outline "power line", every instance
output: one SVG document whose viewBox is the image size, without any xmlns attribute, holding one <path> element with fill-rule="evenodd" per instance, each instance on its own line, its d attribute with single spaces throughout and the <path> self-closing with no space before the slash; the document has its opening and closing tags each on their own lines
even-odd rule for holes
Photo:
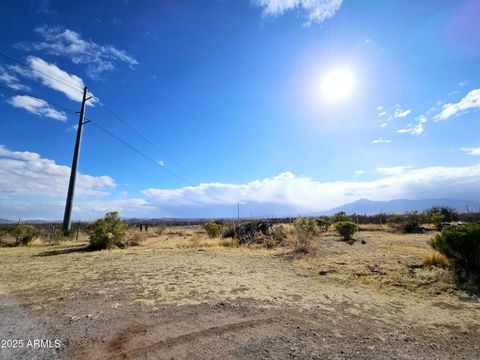
<svg viewBox="0 0 480 360">
<path fill-rule="evenodd" d="M 191 171 L 184 166 L 172 156 L 165 151 L 156 144 L 151 140 L 142 132 L 116 113 L 109 107 L 103 104 L 106 109 L 116 118 L 122 122 L 138 135 L 155 148 L 174 163 L 186 173 L 200 182 L 202 182 L 200 178 Z M 83 94 L 83 88 L 80 88 L 71 82 L 61 79 L 55 77 L 45 73 L 39 70 L 32 68 L 25 63 L 17 59 L 2 52 L 0 52 L 0 56 L 2 56 L 7 59 L 16 63 L 29 70 L 37 72 L 49 78 L 59 82 L 76 90 Z M 40 100 L 45 100 L 30 94 L 26 94 Z M 59 105 L 54 105 L 59 108 L 64 108 Z M 53 103 L 47 101 L 47 102 L 53 106 Z"/>
<path fill-rule="evenodd" d="M 115 117 L 122 122 L 138 135 L 141 137 L 151 145 L 154 147 L 178 166 L 187 173 L 188 173 L 197 180 L 201 182 L 201 180 L 192 172 L 185 167 L 157 145 L 139 130 L 123 118 L 114 112 L 109 107 L 104 104 L 103 104 L 106 109 Z"/>
<path fill-rule="evenodd" d="M 8 55 L 1 52 L 0 51 L 0 56 L 2 56 L 20 65 L 28 70 L 34 71 L 43 75 L 49 78 L 59 82 L 65 85 L 82 93 L 83 89 L 79 87 L 75 84 L 66 80 L 57 78 L 48 74 L 45 73 L 37 69 L 34 69 L 23 62 Z"/>
<path fill-rule="evenodd" d="M 154 164 L 158 166 L 171 175 L 175 177 L 183 182 L 189 186 L 194 187 L 196 186 L 194 185 L 184 178 L 171 170 L 162 165 L 157 161 L 119 137 L 111 132 L 109 130 L 98 124 L 92 120 L 85 118 L 85 120 L 90 122 L 90 123 L 104 132 L 122 144 L 138 154 Z M 204 193 L 205 196 L 210 198 L 217 202 L 223 203 L 223 201 L 208 193 Z"/>
<path fill-rule="evenodd" d="M 195 186 L 179 175 L 163 166 L 157 161 L 146 154 L 140 150 L 131 145 L 127 142 L 111 132 L 107 129 L 93 121 L 89 119 L 85 119 L 91 121 L 91 124 L 98 128 L 116 140 L 132 150 L 149 161 L 158 166 L 168 173 L 173 176 L 190 186 Z"/>
</svg>

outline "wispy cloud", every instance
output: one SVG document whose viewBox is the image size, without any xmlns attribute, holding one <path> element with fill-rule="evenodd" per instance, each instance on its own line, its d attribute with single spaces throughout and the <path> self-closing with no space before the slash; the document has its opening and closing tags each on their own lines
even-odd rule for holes
<svg viewBox="0 0 480 360">
<path fill-rule="evenodd" d="M 452 103 L 444 104 L 440 113 L 439 113 L 433 117 L 433 121 L 438 121 L 445 120 L 455 115 L 461 114 L 466 112 L 471 109 L 480 109 L 480 89 L 475 89 L 471 91 L 458 102 L 456 103 Z"/>
<path fill-rule="evenodd" d="M 17 47 L 28 51 L 36 50 L 45 51 L 51 55 L 68 57 L 74 64 L 83 64 L 87 66 L 87 74 L 94 79 L 98 79 L 103 72 L 115 69 L 115 66 L 117 62 L 125 63 L 130 66 L 137 65 L 138 61 L 133 56 L 129 55 L 126 51 L 118 49 L 111 45 L 100 45 L 90 40 L 83 39 L 79 33 L 72 30 L 66 29 L 59 27 L 51 27 L 43 26 L 35 29 L 35 32 L 41 36 L 43 41 L 28 43 L 20 43 L 16 44 Z"/>
<path fill-rule="evenodd" d="M 371 144 L 376 144 L 387 143 L 391 143 L 391 140 L 379 138 L 377 139 L 375 139 L 371 141 Z"/>
<path fill-rule="evenodd" d="M 354 176 L 357 177 L 364 175 L 366 173 L 365 170 L 358 169 L 360 170 L 355 170 L 354 172 Z"/>
<path fill-rule="evenodd" d="M 384 175 L 390 176 L 395 175 L 399 175 L 404 173 L 408 170 L 412 168 L 411 166 L 395 166 L 393 167 L 380 167 L 376 168 L 376 171 L 381 174 Z"/>
<path fill-rule="evenodd" d="M 406 128 L 402 128 L 397 130 L 397 133 L 408 133 L 414 135 L 418 135 L 422 134 L 425 130 L 425 124 L 427 121 L 427 117 L 424 115 L 420 115 L 422 116 L 417 117 L 417 123 L 412 125 L 413 124 L 408 124 Z"/>
<path fill-rule="evenodd" d="M 397 108 L 394 113 L 393 116 L 395 118 L 403 118 L 410 114 L 412 110 L 411 109 L 407 109 L 403 110 L 399 108 Z"/>
<path fill-rule="evenodd" d="M 310 25 L 316 23 L 320 23 L 334 15 L 340 8 L 342 4 L 342 0 L 252 0 L 255 5 L 263 8 L 263 16 L 270 16 L 274 17 L 283 15 L 286 11 L 298 10 L 305 14 L 306 20 L 305 25 Z"/>
<path fill-rule="evenodd" d="M 0 81 L 1 81 L 9 87 L 15 90 L 27 90 L 31 89 L 29 87 L 25 85 L 20 83 L 18 79 L 11 71 L 7 71 L 4 67 L 0 65 Z"/>
<path fill-rule="evenodd" d="M 460 150 L 464 152 L 469 155 L 473 155 L 480 156 L 480 147 L 462 147 Z"/>
<path fill-rule="evenodd" d="M 15 68 L 17 73 L 31 79 L 40 80 L 42 84 L 54 90 L 61 92 L 70 99 L 74 101 L 81 102 L 82 100 L 82 90 L 85 86 L 83 80 L 78 76 L 67 72 L 59 68 L 57 65 L 49 63 L 41 58 L 31 56 L 27 58 L 27 62 L 29 69 L 17 66 Z M 92 105 L 99 101 L 94 96 L 87 104 Z"/>
<path fill-rule="evenodd" d="M 51 107 L 48 103 L 43 100 L 26 95 L 18 95 L 8 99 L 10 104 L 15 107 L 24 109 L 32 113 L 42 117 L 46 117 L 61 121 L 66 121 L 67 117 L 63 111 L 59 111 Z"/>
<path fill-rule="evenodd" d="M 56 164 L 53 160 L 43 158 L 37 153 L 25 151 L 13 151 L 0 144 L 0 195 L 9 197 L 16 196 L 45 196 L 49 197 L 60 196 L 64 197 L 66 193 L 68 181 L 70 174 L 70 167 Z M 84 174 L 78 174 L 77 180 L 76 195 L 83 196 L 92 195 L 96 196 L 107 195 L 106 189 L 115 187 L 115 182 L 108 176 L 101 176 L 97 177 Z"/>
<path fill-rule="evenodd" d="M 407 117 L 412 111 L 411 109 L 404 109 L 398 104 L 387 108 L 380 106 L 376 107 L 378 119 L 381 128 L 387 127 L 390 122 L 395 119 Z"/>
</svg>

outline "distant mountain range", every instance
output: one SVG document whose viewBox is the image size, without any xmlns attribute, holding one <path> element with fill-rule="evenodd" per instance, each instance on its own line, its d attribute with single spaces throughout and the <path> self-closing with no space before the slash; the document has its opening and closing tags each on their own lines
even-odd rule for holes
<svg viewBox="0 0 480 360">
<path fill-rule="evenodd" d="M 331 215 L 342 211 L 348 214 L 364 214 L 368 215 L 382 213 L 403 213 L 411 211 L 423 211 L 435 206 L 445 206 L 453 208 L 460 212 L 467 212 L 467 206 L 469 211 L 480 211 L 480 203 L 468 200 L 454 199 L 425 199 L 417 200 L 399 199 L 387 201 L 374 201 L 366 199 L 361 199 L 354 202 L 343 205 L 320 213 L 319 215 Z"/>
</svg>

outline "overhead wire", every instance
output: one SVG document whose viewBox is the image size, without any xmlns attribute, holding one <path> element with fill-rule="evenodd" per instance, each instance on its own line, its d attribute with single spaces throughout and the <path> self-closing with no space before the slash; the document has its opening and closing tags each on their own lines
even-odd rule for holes
<svg viewBox="0 0 480 360">
<path fill-rule="evenodd" d="M 47 103 L 52 107 L 57 109 L 58 110 L 67 112 L 75 114 L 77 113 L 76 111 L 50 101 L 43 98 L 37 96 L 31 93 L 11 88 L 8 84 L 4 84 L 0 83 L 0 88 L 1 88 L 14 94 L 26 96 L 28 96 Z"/>
<path fill-rule="evenodd" d="M 162 165 L 156 160 L 152 158 L 146 154 L 142 151 L 133 146 L 107 129 L 94 121 L 90 119 L 84 119 L 91 122 L 90 123 L 104 132 L 113 138 L 117 141 L 122 144 L 154 164 L 158 166 L 171 175 L 175 177 L 183 182 L 189 186 L 194 186 L 190 182 L 174 172 Z"/>
<path fill-rule="evenodd" d="M 147 142 L 154 147 L 165 156 L 168 158 L 184 171 L 197 180 L 201 182 L 197 175 L 196 175 L 185 167 L 180 162 L 176 160 L 164 150 L 147 137 L 144 133 L 139 130 L 126 120 L 114 112 L 111 108 L 104 104 L 103 105 L 112 115 L 123 123 L 133 131 Z"/>
<path fill-rule="evenodd" d="M 122 117 L 117 114 L 109 107 L 104 104 L 102 105 L 116 118 L 126 125 L 131 130 L 155 148 L 174 163 L 180 168 L 187 173 L 198 180 L 201 181 L 197 176 L 164 150 L 151 140 L 142 132 Z M 129 148 L 149 161 L 162 168 L 163 170 L 190 186 L 195 186 L 187 180 L 166 167 L 143 152 L 139 150 L 104 127 L 93 121 L 89 120 L 95 126 L 116 140 Z M 30 71 L 34 71 L 80 92 L 83 92 L 83 89 L 69 81 L 52 76 L 32 67 L 21 61 L 2 52 L 0 52 L 0 56 L 18 64 Z M 15 94 L 26 95 L 47 103 L 51 106 L 57 109 L 75 114 L 77 113 L 76 111 L 50 101 L 27 92 L 12 88 L 12 87 L 7 84 L 0 84 L 0 88 L 1 88 Z M 219 201 L 218 199 L 211 195 L 205 194 L 206 196 Z"/>
</svg>

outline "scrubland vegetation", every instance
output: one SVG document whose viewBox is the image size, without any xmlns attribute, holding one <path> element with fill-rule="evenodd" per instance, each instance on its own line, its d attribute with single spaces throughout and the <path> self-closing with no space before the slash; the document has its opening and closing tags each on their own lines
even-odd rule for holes
<svg viewBox="0 0 480 360">
<path fill-rule="evenodd" d="M 377 215 L 370 218 L 340 213 L 331 217 L 290 219 L 286 220 L 210 221 L 194 225 L 151 224 L 147 229 L 121 220 L 118 213 L 110 213 L 89 224 L 81 224 L 77 241 L 75 227 L 70 238 L 60 237 L 58 226 L 17 224 L 4 226 L 0 232 L 0 281 L 3 287 L 31 308 L 47 324 L 58 329 L 73 342 L 100 343 L 105 339 L 91 338 L 92 330 L 79 334 L 79 326 L 114 335 L 89 351 L 86 346 L 72 349 L 74 354 L 81 350 L 81 359 L 104 353 L 106 357 L 122 357 L 126 350 L 156 344 L 163 354 L 174 355 L 182 350 L 168 342 L 160 346 L 154 339 L 177 334 L 185 348 L 201 351 L 197 347 L 210 332 L 215 335 L 213 342 L 225 349 L 236 345 L 232 342 L 224 342 L 218 334 L 244 336 L 247 342 L 253 341 L 242 329 L 262 339 L 275 335 L 313 348 L 323 343 L 312 333 L 330 334 L 335 343 L 343 339 L 363 339 L 366 333 L 378 334 L 380 340 L 370 339 L 382 352 L 380 358 L 388 358 L 392 351 L 405 351 L 404 330 L 416 334 L 411 358 L 415 358 L 419 346 L 426 346 L 425 354 L 432 350 L 429 346 L 440 338 L 444 353 L 456 348 L 451 344 L 461 344 L 464 359 L 476 352 L 474 335 L 480 324 L 475 315 L 478 311 L 479 253 L 480 225 L 439 221 L 441 211 L 400 215 Z M 427 338 L 431 327 L 438 329 L 434 339 Z M 131 329 L 126 317 L 138 325 Z M 281 309 L 277 315 L 265 316 L 276 309 Z M 248 320 L 265 331 L 260 332 Z M 462 215 L 450 214 L 453 220 Z M 391 341 L 398 336 L 403 342 Z M 118 348 L 117 341 L 127 344 Z"/>
</svg>

